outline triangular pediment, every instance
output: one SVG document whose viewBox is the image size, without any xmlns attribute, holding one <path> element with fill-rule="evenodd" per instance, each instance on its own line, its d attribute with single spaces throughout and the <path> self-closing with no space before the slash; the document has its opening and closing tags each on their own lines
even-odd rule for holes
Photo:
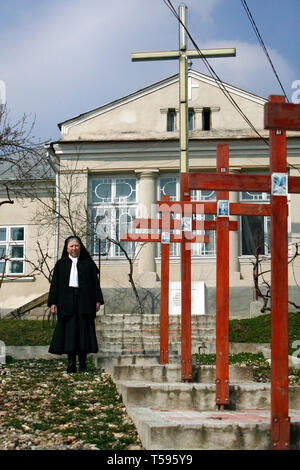
<svg viewBox="0 0 300 470">
<path fill-rule="evenodd" d="M 69 119 L 59 124 L 62 135 L 62 140 L 96 140 L 144 139 L 175 138 L 167 131 L 166 116 L 169 109 L 173 109 L 178 112 L 179 105 L 178 101 L 179 75 L 177 74 L 126 96 Z M 230 94 L 250 120 L 253 119 L 255 128 L 262 129 L 263 109 L 266 100 L 258 96 L 228 84 L 220 84 L 214 79 L 197 71 L 189 70 L 188 75 L 188 106 L 198 114 L 208 108 L 213 111 L 212 130 L 241 130 L 246 128 L 247 124 L 234 108 L 221 88 L 226 87 L 226 93 Z M 202 131 L 199 116 L 194 131 Z"/>
</svg>

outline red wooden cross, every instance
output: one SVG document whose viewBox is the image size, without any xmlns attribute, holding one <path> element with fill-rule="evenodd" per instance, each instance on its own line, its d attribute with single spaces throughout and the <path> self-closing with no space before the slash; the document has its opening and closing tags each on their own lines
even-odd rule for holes
<svg viewBox="0 0 300 470">
<path fill-rule="evenodd" d="M 271 192 L 271 309 L 272 329 L 271 348 L 271 444 L 273 449 L 290 449 L 290 419 L 288 415 L 288 256 L 287 233 L 287 186 L 290 193 L 300 193 L 300 177 L 287 177 L 286 158 L 286 129 L 295 129 L 300 130 L 299 121 L 299 107 L 287 120 L 285 111 L 283 121 L 280 115 L 281 110 L 291 109 L 284 106 L 284 97 L 278 96 L 270 96 L 271 106 L 267 107 L 265 119 L 265 127 L 270 128 L 270 175 L 221 175 L 202 173 L 188 175 L 189 187 L 195 189 L 213 189 L 218 190 Z M 274 111 L 278 105 L 279 112 L 276 118 Z M 278 125 L 277 130 L 273 129 Z"/>
<path fill-rule="evenodd" d="M 188 381 L 192 379 L 191 341 L 191 305 L 189 302 L 190 310 L 187 309 L 187 301 L 182 309 L 181 324 L 181 355 L 182 377 L 182 381 Z M 196 209 L 194 204 L 188 202 L 183 204 L 176 202 L 169 202 L 167 205 L 160 202 L 156 205 L 158 206 L 158 211 L 163 214 L 172 212 L 177 213 L 182 213 L 183 208 L 186 211 L 187 206 L 191 212 L 190 205 L 193 208 L 191 214 L 197 214 L 202 213 L 207 203 L 198 203 Z M 223 230 L 221 224 L 218 229 L 217 221 L 207 221 L 209 220 L 202 221 L 194 220 L 192 223 L 192 230 L 202 229 L 210 231 L 211 230 Z M 186 293 L 189 289 L 189 278 L 186 274 L 185 281 L 182 286 L 183 291 L 182 300 L 186 298 Z M 237 222 L 233 221 L 228 221 L 227 230 L 237 230 Z M 226 260 L 226 254 L 224 254 L 228 248 L 220 243 L 220 253 L 222 253 Z M 177 223 L 181 224 L 180 220 L 172 220 L 175 229 L 177 227 Z M 166 279 L 169 275 L 169 263 L 165 273 Z M 187 247 L 184 252 L 188 252 L 188 245 L 189 241 L 186 240 L 185 245 Z"/>
<path fill-rule="evenodd" d="M 216 267 L 216 283 L 217 287 L 216 292 L 216 404 L 223 409 L 225 405 L 229 405 L 230 400 L 229 393 L 229 230 L 237 230 L 237 223 L 234 228 L 228 217 L 217 216 L 214 228 L 216 231 L 217 244 L 216 255 L 217 260 Z M 270 216 L 270 204 L 259 204 L 229 203 L 229 215 L 250 215 Z M 200 210 L 205 214 L 218 214 L 218 201 L 228 200 L 229 196 L 227 191 L 217 191 L 217 202 L 192 202 L 192 212 L 195 213 Z M 213 173 L 214 177 L 221 175 L 223 177 L 229 174 L 229 152 L 227 144 L 219 144 L 217 147 L 217 173 Z M 186 277 L 182 279 L 182 291 L 186 292 L 190 280 Z M 175 203 L 180 213 L 186 203 L 181 201 Z M 185 180 L 192 174 L 187 174 L 182 175 Z M 189 183 L 185 181 L 186 189 L 189 188 Z M 183 380 L 190 377 L 183 374 Z M 188 316 L 188 312 L 186 311 L 181 313 Z M 189 363 L 188 356 L 185 362 Z M 191 342 L 190 337 L 186 341 Z M 188 370 L 188 374 L 191 374 L 191 370 Z"/>
<path fill-rule="evenodd" d="M 210 226 L 201 220 L 193 221 L 189 230 L 183 230 L 182 224 L 182 220 L 171 219 L 170 215 L 173 210 L 168 205 L 166 211 L 161 205 L 162 219 L 135 219 L 134 224 L 135 228 L 151 229 L 160 229 L 161 233 L 132 233 L 122 234 L 121 241 L 152 242 L 161 243 L 161 291 L 160 336 L 160 364 L 167 364 L 169 361 L 168 330 L 169 326 L 169 251 L 170 243 L 181 243 L 184 235 L 189 241 L 189 243 L 208 243 L 209 239 L 207 235 L 192 235 L 192 230 L 201 230 Z M 170 200 L 169 196 L 162 196 L 162 205 Z M 170 231 L 174 229 L 179 229 L 180 233 L 171 234 Z M 191 212 L 185 212 L 185 216 Z"/>
</svg>

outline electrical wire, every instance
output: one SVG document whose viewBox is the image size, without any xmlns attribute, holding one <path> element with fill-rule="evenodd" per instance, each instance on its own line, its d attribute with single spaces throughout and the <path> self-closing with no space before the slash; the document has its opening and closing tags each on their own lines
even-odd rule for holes
<svg viewBox="0 0 300 470">
<path fill-rule="evenodd" d="M 255 33 L 262 48 L 267 58 L 268 62 L 269 62 L 277 80 L 284 95 L 287 102 L 289 102 L 287 95 L 281 82 L 277 72 L 266 47 L 253 17 L 247 4 L 246 0 L 241 0 L 242 5 L 244 8 Z"/>
<path fill-rule="evenodd" d="M 253 17 L 247 4 L 246 0 L 241 0 L 242 5 L 244 8 L 251 24 L 257 37 L 260 44 L 269 62 L 277 80 L 286 100 L 286 102 L 289 102 L 287 95 L 281 82 L 277 72 L 271 59 L 267 49 Z M 288 162 L 287 161 L 287 165 L 291 168 L 296 169 L 299 173 L 299 168 Z"/>
<path fill-rule="evenodd" d="M 162 0 L 165 4 L 171 11 L 183 27 L 185 29 L 186 33 L 197 51 L 199 55 L 202 59 L 206 68 L 211 76 L 216 82 L 223 93 L 233 106 L 242 117 L 249 126 L 260 138 L 268 147 L 270 143 L 262 136 L 245 114 L 227 89 L 224 83 L 209 63 L 206 57 L 202 53 L 185 24 L 184 25 L 179 16 L 171 1 L 172 0 Z"/>
<path fill-rule="evenodd" d="M 210 74 L 216 82 L 224 94 L 234 107 L 237 110 L 252 129 L 264 142 L 268 146 L 270 145 L 268 141 L 260 134 L 247 117 L 227 90 L 225 85 L 213 69 L 206 58 L 204 56 L 185 25 L 182 22 L 175 8 L 170 0 L 163 0 L 164 3 L 171 11 L 183 27 L 185 30 L 189 38 L 198 52 Z M 248 16 L 255 30 L 260 43 L 270 63 L 279 83 L 287 101 L 288 99 L 286 94 L 281 83 L 277 73 L 262 39 L 257 27 L 246 2 L 246 0 L 241 0 L 243 5 L 246 10 Z M 292 164 L 287 161 L 287 165 L 291 168 L 296 169 L 299 173 L 300 169 L 296 167 Z"/>
</svg>

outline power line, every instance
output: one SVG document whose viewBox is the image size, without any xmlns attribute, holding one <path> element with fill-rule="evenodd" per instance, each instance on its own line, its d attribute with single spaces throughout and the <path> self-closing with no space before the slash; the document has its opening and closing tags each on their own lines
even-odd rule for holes
<svg viewBox="0 0 300 470">
<path fill-rule="evenodd" d="M 260 44 L 269 62 L 274 73 L 283 93 L 285 96 L 287 102 L 289 102 L 285 91 L 277 73 L 273 63 L 259 31 L 254 19 L 247 4 L 246 0 L 241 0 L 242 5 L 244 8 L 251 24 L 257 37 Z"/>
<path fill-rule="evenodd" d="M 269 142 L 263 137 L 260 134 L 253 125 L 227 90 L 225 85 L 216 73 L 209 63 L 206 57 L 204 57 L 201 51 L 188 30 L 181 20 L 178 14 L 171 1 L 172 0 L 162 0 L 165 4 L 171 11 L 180 23 L 184 28 L 189 38 L 198 52 L 210 74 L 214 79 L 224 94 L 234 107 L 238 111 L 248 124 L 254 131 L 264 142 L 269 147 Z M 260 41 L 264 49 L 266 54 L 270 61 L 271 65 L 278 80 L 280 84 L 287 101 L 288 100 L 271 60 L 269 56 L 268 52 L 258 31 L 257 26 L 256 28 L 258 34 L 261 39 Z M 245 0 L 241 0 L 243 4 L 248 10 L 250 17 L 253 18 Z M 287 161 L 288 166 L 295 169 L 299 172 L 299 168 L 296 167 L 292 164 Z M 253 19 L 253 24 L 256 26 L 254 21 Z"/>
<path fill-rule="evenodd" d="M 189 38 L 197 51 L 199 55 L 202 59 L 209 73 L 218 85 L 221 90 L 226 97 L 246 122 L 252 129 L 264 142 L 269 147 L 269 142 L 260 134 L 252 123 L 248 118 L 234 99 L 229 92 L 221 79 L 217 74 L 213 68 L 209 63 L 207 59 L 202 53 L 200 49 L 191 35 L 187 28 L 182 22 L 180 18 L 171 1 L 172 0 L 162 0 L 165 4 L 171 11 L 180 23 L 184 28 Z"/>
</svg>

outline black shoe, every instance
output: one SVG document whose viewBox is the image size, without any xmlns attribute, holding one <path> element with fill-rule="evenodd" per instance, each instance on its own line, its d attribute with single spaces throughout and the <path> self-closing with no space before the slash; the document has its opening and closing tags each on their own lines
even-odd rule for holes
<svg viewBox="0 0 300 470">
<path fill-rule="evenodd" d="M 82 372 L 86 372 L 88 371 L 86 363 L 86 353 L 80 353 L 79 356 L 79 371 Z"/>
<path fill-rule="evenodd" d="M 75 373 L 77 372 L 76 363 L 76 355 L 70 354 L 68 354 L 68 362 L 67 373 Z"/>
</svg>

